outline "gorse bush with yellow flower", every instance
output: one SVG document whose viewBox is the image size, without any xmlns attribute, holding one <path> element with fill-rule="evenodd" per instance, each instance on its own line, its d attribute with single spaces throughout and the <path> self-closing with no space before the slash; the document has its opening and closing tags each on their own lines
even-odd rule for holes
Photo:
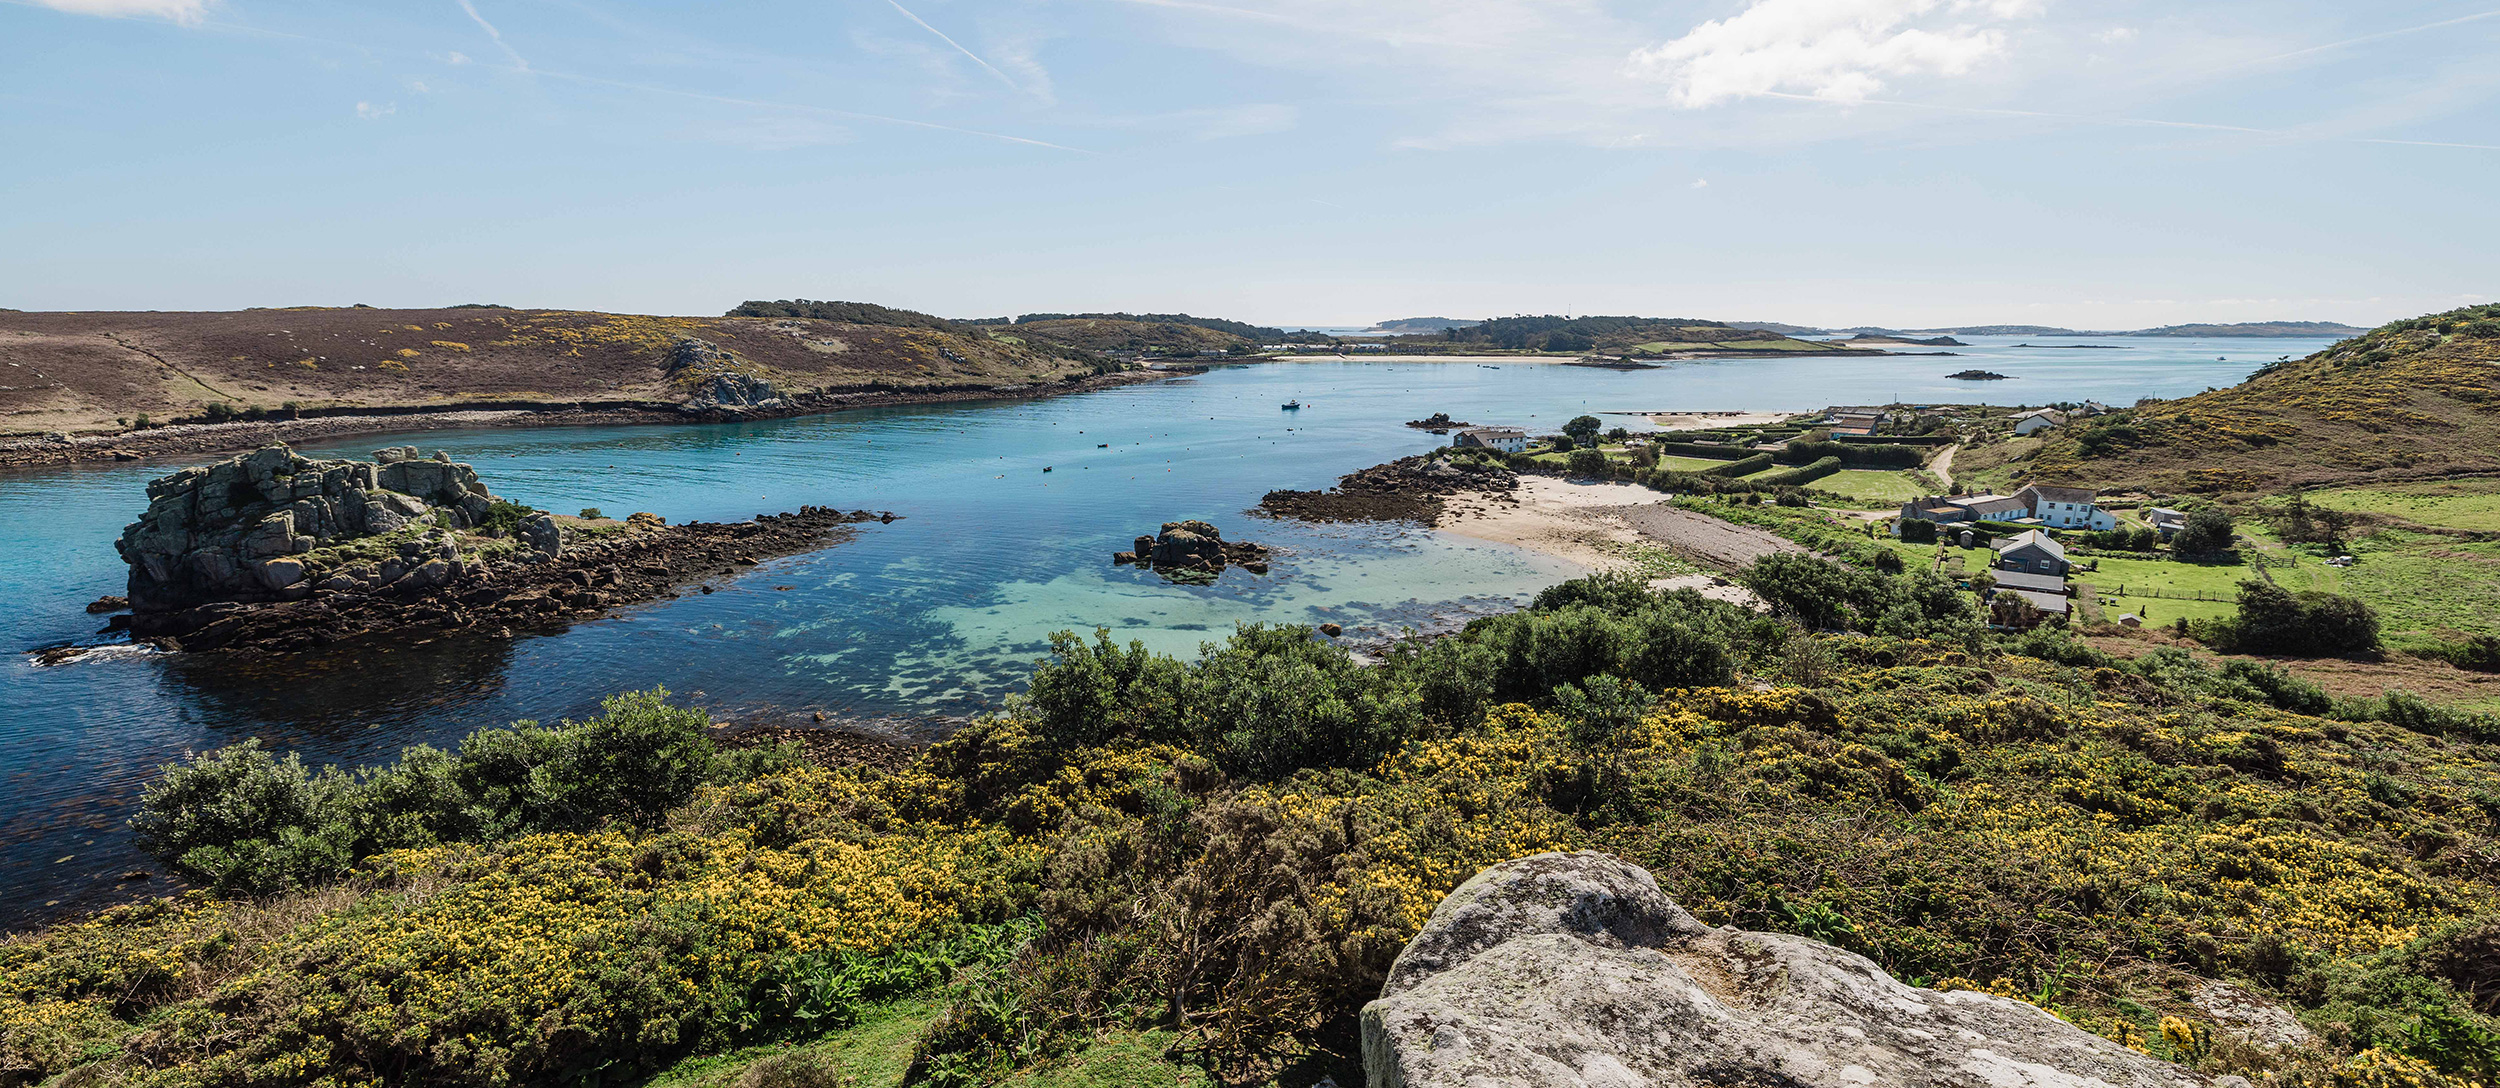
<svg viewBox="0 0 2500 1088">
<path fill-rule="evenodd" d="M 1489 863 L 1542 851 L 1598 847 L 1637 861 L 1705 921 L 1809 935 L 1865 954 L 1906 979 L 2013 994 L 2148 1054 L 2290 1086 L 2488 1083 L 2500 1054 L 2500 752 L 2465 735 L 2322 717 L 2323 695 L 2271 669 L 2208 667 L 2179 652 L 2122 663 L 2051 632 L 1991 642 L 1912 587 L 1889 593 L 1791 563 L 1756 579 L 1773 590 L 1829 583 L 1862 598 L 1847 625 L 1918 632 L 1820 636 L 1689 594 L 1657 594 L 1626 578 L 1557 586 L 1531 608 L 1365 664 L 1300 628 L 1247 628 L 1188 662 L 1067 635 L 1021 697 L 898 769 L 810 766 L 785 751 L 728 756 L 658 693 L 619 700 L 594 722 L 485 731 L 450 754 L 419 748 L 391 769 L 316 772 L 252 749 L 213 754 L 170 774 L 141 820 L 170 862 L 204 875 L 266 871 L 267 881 L 125 907 L 0 944 L 0 1084 L 90 1067 L 104 1079 L 171 1085 L 607 1083 L 632 1080 L 684 1057 L 835 1032 L 886 998 L 937 994 L 946 1009 L 919 1034 L 909 1081 L 975 1085 L 1078 1052 L 1105 1033 L 1159 1028 L 1176 1041 L 1169 1056 L 1235 1082 L 1357 1077 L 1354 1016 L 1443 895 Z M 2226 979 L 2299 1012 L 2317 1041 L 2285 1052 L 2248 1044 L 2191 998 L 2206 979 Z"/>
</svg>

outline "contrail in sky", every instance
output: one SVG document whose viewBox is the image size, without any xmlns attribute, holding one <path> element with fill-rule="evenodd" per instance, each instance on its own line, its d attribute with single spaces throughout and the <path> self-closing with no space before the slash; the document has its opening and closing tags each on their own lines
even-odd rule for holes
<svg viewBox="0 0 2500 1088">
<path fill-rule="evenodd" d="M 2500 8 L 2427 24 L 2375 33 L 2227 65 L 2217 70 L 2224 71 L 2301 57 L 2363 43 L 2499 17 Z"/>
<path fill-rule="evenodd" d="M 482 16 L 470 0 L 454 0 L 458 5 L 521 70 L 526 71 L 532 70 L 529 62 L 508 44 L 499 30 Z"/>
<path fill-rule="evenodd" d="M 1008 76 L 981 57 L 915 14 L 895 0 L 888 0 L 889 4 L 899 13 L 964 55 L 1013 90 L 1021 91 L 1020 87 Z"/>
</svg>

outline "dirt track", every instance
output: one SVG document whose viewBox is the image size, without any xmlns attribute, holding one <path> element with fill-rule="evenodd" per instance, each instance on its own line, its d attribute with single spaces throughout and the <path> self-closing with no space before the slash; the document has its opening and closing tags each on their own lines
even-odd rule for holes
<svg viewBox="0 0 2500 1088">
<path fill-rule="evenodd" d="M 1805 552 L 1803 547 L 1762 529 L 1731 523 L 1661 503 L 1609 507 L 1601 512 L 1620 519 L 1639 532 L 1671 550 L 1690 559 L 1727 570 L 1740 570 L 1764 556 L 1780 552 Z"/>
</svg>

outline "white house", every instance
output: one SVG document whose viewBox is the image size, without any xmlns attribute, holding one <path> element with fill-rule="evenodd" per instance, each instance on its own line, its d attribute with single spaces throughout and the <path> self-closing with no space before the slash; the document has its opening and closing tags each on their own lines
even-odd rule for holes
<svg viewBox="0 0 2500 1088">
<path fill-rule="evenodd" d="M 2015 422 L 2014 431 L 2017 435 L 2026 436 L 2062 425 L 2066 418 L 2063 412 L 2053 409 L 2044 409 L 2021 417 Z"/>
<path fill-rule="evenodd" d="M 1463 447 L 1481 447 L 1505 453 L 1524 453 L 1528 444 L 1528 436 L 1524 430 L 1504 427 L 1475 427 L 1456 432 L 1451 445 Z"/>
<path fill-rule="evenodd" d="M 2104 531 L 2118 528 L 2117 516 L 2096 506 L 2097 493 L 2091 489 L 2059 487 L 2033 484 L 2023 487 L 2013 496 L 2025 501 L 2032 517 L 2050 526 L 2093 531 Z"/>
</svg>

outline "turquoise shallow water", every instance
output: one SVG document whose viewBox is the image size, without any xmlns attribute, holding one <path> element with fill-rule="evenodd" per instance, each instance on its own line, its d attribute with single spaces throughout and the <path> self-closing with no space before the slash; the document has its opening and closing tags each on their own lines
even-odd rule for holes
<svg viewBox="0 0 2500 1088">
<path fill-rule="evenodd" d="M 111 899 L 123 871 L 146 866 L 121 831 L 139 786 L 167 759 L 255 736 L 317 762 L 385 761 L 408 743 L 449 741 L 480 725 L 585 714 L 604 693 L 659 684 L 728 716 L 820 709 L 839 715 L 959 715 L 990 706 L 1015 689 L 1053 630 L 1102 628 L 1180 653 L 1245 621 L 1335 623 L 1385 633 L 1509 607 L 1575 569 L 1512 549 L 1404 528 L 1303 526 L 1244 516 L 1268 488 L 1322 488 L 1342 473 L 1447 441 L 1399 425 L 1437 410 L 1468 421 L 1552 428 L 1581 411 L 1805 408 L 1896 400 L 2127 403 L 2233 383 L 2264 359 L 2316 350 L 2313 341 L 2113 341 L 2119 351 L 2023 349 L 2000 337 L 1945 358 L 1743 360 L 1628 372 L 1520 364 L 1311 362 L 1221 368 L 1205 375 L 1041 401 L 876 410 L 750 424 L 458 431 L 305 446 L 307 453 L 364 456 L 375 446 L 413 441 L 473 463 L 497 493 L 554 510 L 653 511 L 673 521 L 739 519 L 807 504 L 894 510 L 904 518 L 817 554 L 772 561 L 717 593 L 654 603 L 554 636 L 369 647 L 246 667 L 141 653 L 95 655 L 66 666 L 37 669 L 22 654 L 0 659 L 0 929 Z M 120 589 L 124 573 L 110 542 L 144 505 L 144 482 L 178 465 L 152 463 L 0 476 L 0 629 L 12 651 L 92 636 L 84 603 Z M 1201 518 L 1280 551 L 1270 576 L 1229 573 L 1212 587 L 1177 586 L 1107 561 L 1135 536 L 1176 518 Z M 1997 370 L 2016 380 L 1972 385 L 1941 378 L 1966 366 Z"/>
</svg>

